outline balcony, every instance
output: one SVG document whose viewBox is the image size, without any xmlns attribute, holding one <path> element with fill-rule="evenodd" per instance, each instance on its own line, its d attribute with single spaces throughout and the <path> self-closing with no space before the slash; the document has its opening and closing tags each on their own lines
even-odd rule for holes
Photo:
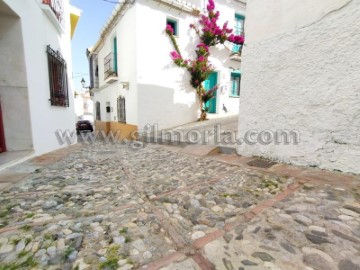
<svg viewBox="0 0 360 270">
<path fill-rule="evenodd" d="M 241 62 L 241 56 L 243 45 L 238 45 L 234 44 L 233 47 L 233 49 L 230 55 L 230 60 Z"/>
<path fill-rule="evenodd" d="M 58 30 L 62 33 L 64 33 L 65 26 L 64 11 L 64 5 L 63 0 L 42 0 L 42 4 L 43 4 L 42 8 L 46 14 Z"/>
<path fill-rule="evenodd" d="M 105 83 L 111 83 L 118 80 L 117 67 L 117 63 L 116 54 L 112 52 L 111 51 L 104 59 L 104 77 Z"/>
</svg>

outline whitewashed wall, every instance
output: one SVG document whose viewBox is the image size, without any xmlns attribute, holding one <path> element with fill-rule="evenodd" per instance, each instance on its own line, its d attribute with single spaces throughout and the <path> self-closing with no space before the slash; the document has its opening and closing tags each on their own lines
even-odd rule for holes
<svg viewBox="0 0 360 270">
<path fill-rule="evenodd" d="M 197 120 L 197 111 L 199 107 L 196 102 L 196 96 L 189 83 L 189 78 L 186 72 L 173 64 L 170 57 L 170 52 L 173 48 L 168 37 L 165 33 L 166 21 L 167 17 L 178 20 L 179 34 L 178 42 L 184 57 L 188 57 L 188 50 L 183 49 L 191 42 L 189 46 L 193 46 L 195 37 L 187 28 L 194 18 L 186 13 L 179 13 L 178 11 L 151 1 L 137 1 L 137 23 L 138 27 L 148 25 L 145 31 L 138 31 L 137 40 L 137 51 L 138 89 L 139 127 L 140 129 L 147 124 L 158 124 L 160 128 L 164 128 L 176 126 Z M 149 16 L 153 19 L 148 20 Z"/>
<path fill-rule="evenodd" d="M 74 110 L 73 91 L 69 82 L 69 95 L 70 107 L 59 107 L 51 106 L 49 100 L 50 96 L 46 45 L 50 44 L 52 48 L 61 52 L 67 63 L 68 73 L 68 78 L 71 79 L 71 55 L 70 30 L 69 5 L 68 1 L 65 1 L 65 28 L 63 33 L 58 29 L 41 8 L 41 1 L 35 0 L 24 1 L 20 0 L 3 0 L 21 19 L 21 25 L 24 44 L 24 53 L 26 69 L 26 77 L 29 99 L 29 105 L 31 120 L 31 128 L 33 144 L 36 156 L 59 148 L 66 145 L 60 145 L 55 135 L 55 130 L 75 130 L 75 122 L 76 116 Z"/>
<path fill-rule="evenodd" d="M 248 2 L 246 27 L 247 39 L 242 65 L 243 75 L 239 117 L 239 132 L 243 135 L 247 130 L 255 129 L 260 131 L 267 129 L 271 130 L 284 129 L 300 131 L 300 145 L 240 145 L 237 152 L 242 155 L 259 155 L 301 165 L 312 165 L 327 169 L 334 169 L 349 172 L 360 173 L 360 60 L 359 42 L 360 38 L 360 0 L 342 0 L 300 1 L 254 0 Z"/>
</svg>

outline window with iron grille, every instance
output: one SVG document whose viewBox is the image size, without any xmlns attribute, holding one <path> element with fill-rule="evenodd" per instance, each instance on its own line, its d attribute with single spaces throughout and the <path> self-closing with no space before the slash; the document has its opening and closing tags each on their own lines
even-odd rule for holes
<svg viewBox="0 0 360 270">
<path fill-rule="evenodd" d="M 101 119 L 100 103 L 100 102 L 97 101 L 95 104 L 96 108 L 96 120 L 100 121 Z"/>
<path fill-rule="evenodd" d="M 48 66 L 49 73 L 50 95 L 51 106 L 56 106 L 69 107 L 68 87 L 67 70 L 66 63 L 59 52 L 53 50 L 48 44 L 47 48 Z"/>
<path fill-rule="evenodd" d="M 126 116 L 125 101 L 125 97 L 121 96 L 119 96 L 117 100 L 117 104 L 118 118 L 118 122 L 125 123 L 126 123 Z"/>
</svg>

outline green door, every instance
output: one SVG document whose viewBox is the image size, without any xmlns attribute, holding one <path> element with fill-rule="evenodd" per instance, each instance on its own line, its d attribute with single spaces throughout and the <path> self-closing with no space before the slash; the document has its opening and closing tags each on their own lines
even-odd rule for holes
<svg viewBox="0 0 360 270">
<path fill-rule="evenodd" d="M 210 90 L 217 84 L 217 74 L 216 72 L 212 72 L 204 82 L 204 86 L 205 90 L 209 91 Z M 208 108 L 209 108 L 208 111 L 210 113 L 216 113 L 216 99 L 217 91 L 215 91 L 214 94 L 213 98 L 206 102 L 205 107 Z"/>
</svg>

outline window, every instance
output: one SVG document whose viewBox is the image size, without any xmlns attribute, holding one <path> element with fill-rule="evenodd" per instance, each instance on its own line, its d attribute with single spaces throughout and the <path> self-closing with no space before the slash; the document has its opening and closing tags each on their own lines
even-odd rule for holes
<svg viewBox="0 0 360 270">
<path fill-rule="evenodd" d="M 244 35 L 244 27 L 245 17 L 243 15 L 235 14 L 235 21 L 234 34 L 237 35 Z M 233 48 L 232 51 L 235 52 L 241 52 L 242 45 L 233 44 Z"/>
<path fill-rule="evenodd" d="M 96 104 L 96 120 L 100 121 L 101 119 L 101 113 L 100 106 L 100 102 L 97 101 Z"/>
<path fill-rule="evenodd" d="M 236 72 L 232 73 L 231 74 L 231 83 L 230 96 L 235 97 L 239 97 L 240 95 L 241 78 L 241 74 L 239 73 L 234 73 Z"/>
<path fill-rule="evenodd" d="M 178 24 L 177 20 L 173 19 L 167 18 L 166 23 L 166 25 L 170 25 L 174 31 L 174 35 L 177 36 L 178 36 Z"/>
<path fill-rule="evenodd" d="M 117 51 L 117 39 L 115 36 L 112 40 L 112 50 L 109 54 L 105 56 L 104 61 L 104 79 L 106 79 L 111 76 L 118 76 L 118 70 Z"/>
<path fill-rule="evenodd" d="M 125 123 L 126 123 L 126 116 L 125 101 L 125 97 L 121 96 L 119 96 L 117 100 L 117 104 L 118 118 L 118 122 Z"/>
<path fill-rule="evenodd" d="M 49 74 L 50 94 L 50 100 L 52 106 L 56 106 L 69 107 L 68 88 L 68 84 L 66 63 L 59 52 L 53 50 L 48 44 L 47 49 L 47 53 Z"/>
</svg>

